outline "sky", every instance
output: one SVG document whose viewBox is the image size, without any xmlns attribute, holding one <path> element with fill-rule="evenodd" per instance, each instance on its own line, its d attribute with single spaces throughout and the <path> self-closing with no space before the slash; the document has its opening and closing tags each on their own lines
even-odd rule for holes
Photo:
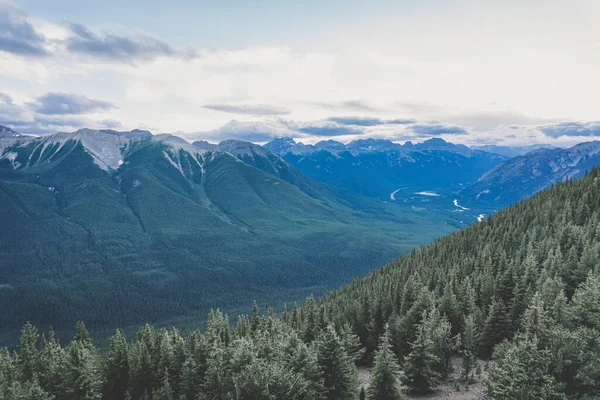
<svg viewBox="0 0 600 400">
<path fill-rule="evenodd" d="M 261 143 L 279 136 L 291 136 L 308 144 L 331 138 L 345 142 L 363 137 L 384 138 L 399 142 L 441 137 L 454 143 L 516 145 L 543 143 L 564 146 L 600 137 L 600 1 L 596 0 L 477 0 L 282 1 L 105 0 L 101 2 L 74 0 L 0 0 L 0 123 L 25 134 L 48 134 L 82 128 L 147 129 L 155 133 L 174 133 L 189 140 L 205 139 L 213 142 L 233 138 Z"/>
</svg>

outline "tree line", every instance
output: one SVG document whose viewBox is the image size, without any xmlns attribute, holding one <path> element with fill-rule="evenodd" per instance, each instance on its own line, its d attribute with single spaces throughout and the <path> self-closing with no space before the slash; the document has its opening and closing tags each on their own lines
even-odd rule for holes
<svg viewBox="0 0 600 400">
<path fill-rule="evenodd" d="M 481 222 L 422 247 L 320 299 L 308 298 L 305 304 L 277 313 L 271 309 L 262 314 L 256 304 L 251 315 L 238 317 L 234 324 L 220 311 L 211 312 L 205 329 L 183 338 L 177 330 L 156 330 L 146 325 L 130 340 L 119 329 L 104 351 L 95 346 L 82 323 L 77 325 L 74 339 L 63 347 L 51 333 L 42 336 L 29 324 L 23 328 L 16 352 L 0 352 L 0 399 L 356 399 L 401 399 L 405 391 L 430 392 L 452 375 L 451 357 L 458 356 L 462 359 L 460 381 L 465 384 L 485 378 L 488 394 L 499 399 L 539 399 L 594 398 L 600 391 L 600 169 L 596 168 L 580 180 L 564 182 L 498 213 Z M 373 375 L 369 387 L 360 389 L 356 366 L 370 367 Z M 478 359 L 494 359 L 486 373 L 482 375 Z"/>
</svg>

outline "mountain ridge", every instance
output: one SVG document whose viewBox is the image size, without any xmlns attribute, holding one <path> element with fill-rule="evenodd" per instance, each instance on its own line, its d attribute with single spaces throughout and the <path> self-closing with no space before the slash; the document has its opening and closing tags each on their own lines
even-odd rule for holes
<svg viewBox="0 0 600 400">
<path fill-rule="evenodd" d="M 592 141 L 578 144 L 567 149 L 559 148 L 541 148 L 511 159 L 499 164 L 484 174 L 471 186 L 459 193 L 465 204 L 475 204 L 479 202 L 486 202 L 496 207 L 504 206 L 530 196 L 554 183 L 581 176 L 588 170 L 600 163 L 600 141 Z"/>
</svg>

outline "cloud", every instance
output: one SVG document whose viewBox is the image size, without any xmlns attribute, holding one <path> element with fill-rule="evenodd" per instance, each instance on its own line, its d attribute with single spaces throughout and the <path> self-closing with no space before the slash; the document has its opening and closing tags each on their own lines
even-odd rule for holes
<svg viewBox="0 0 600 400">
<path fill-rule="evenodd" d="M 600 121 L 596 121 L 594 122 L 589 122 L 585 123 L 577 122 L 565 122 L 554 124 L 550 124 L 539 126 L 538 129 L 547 136 L 553 138 L 558 138 L 564 136 L 578 136 L 583 137 L 600 136 Z"/>
<path fill-rule="evenodd" d="M 328 121 L 318 121 L 304 122 L 286 121 L 285 123 L 289 128 L 301 133 L 313 136 L 326 136 L 330 137 L 335 136 L 356 135 L 360 135 L 364 134 L 364 130 L 360 127 L 357 126 L 340 124 L 336 122 Z"/>
<path fill-rule="evenodd" d="M 52 115 L 65 115 L 82 114 L 109 110 L 116 107 L 110 103 L 104 101 L 91 99 L 85 96 L 72 93 L 68 93 L 50 92 L 36 98 L 34 102 L 28 103 L 31 109 L 41 114 Z"/>
<path fill-rule="evenodd" d="M 490 130 L 502 125 L 535 125 L 556 122 L 556 120 L 532 117 L 517 112 L 501 110 L 484 110 L 477 112 L 469 112 L 446 115 L 441 114 L 436 118 L 446 122 L 470 127 L 476 130 L 483 131 Z"/>
<path fill-rule="evenodd" d="M 372 126 L 385 125 L 394 125 L 411 124 L 417 121 L 413 119 L 398 119 L 384 120 L 379 118 L 367 117 L 330 117 L 327 121 L 335 122 L 339 124 L 346 125 L 351 125 L 368 127 Z"/>
<path fill-rule="evenodd" d="M 83 25 L 74 23 L 68 23 L 67 26 L 73 35 L 65 41 L 66 47 L 70 52 L 74 53 L 87 55 L 95 57 L 125 62 L 133 62 L 139 60 L 151 60 L 163 56 L 174 56 L 183 55 L 166 43 L 149 35 L 141 34 L 130 36 L 120 36 L 106 32 L 98 35 Z"/>
<path fill-rule="evenodd" d="M 291 113 L 291 110 L 281 107 L 256 104 L 257 105 L 242 104 L 236 105 L 230 104 L 209 104 L 202 107 L 210 110 L 236 114 L 243 114 L 259 116 L 276 116 L 287 115 Z"/>
<path fill-rule="evenodd" d="M 187 138 L 194 139 L 203 139 L 217 141 L 221 141 L 227 139 L 235 139 L 253 142 L 266 142 L 276 137 L 285 136 L 294 136 L 298 134 L 285 124 L 280 121 L 254 122 L 248 122 L 233 120 L 218 129 L 204 132 L 199 132 L 192 135 L 183 135 Z"/>
<path fill-rule="evenodd" d="M 47 56 L 48 53 L 44 46 L 46 41 L 44 37 L 38 33 L 28 21 L 25 13 L 10 4 L 0 4 L 0 52 L 5 52 L 20 56 L 30 56 L 34 57 Z"/>
<path fill-rule="evenodd" d="M 465 135 L 469 133 L 463 128 L 458 126 L 452 126 L 440 124 L 420 124 L 418 125 L 414 125 L 409 128 L 411 131 L 420 136 L 427 137 L 437 136 L 446 134 L 447 135 Z"/>
<path fill-rule="evenodd" d="M 331 102 L 315 102 L 309 101 L 304 103 L 320 108 L 330 110 L 343 110 L 359 112 L 373 112 L 378 110 L 370 105 L 366 101 L 360 100 L 345 100 L 347 101 Z"/>
<path fill-rule="evenodd" d="M 254 142 L 265 142 L 277 137 L 293 137 L 297 138 L 308 137 L 327 137 L 353 135 L 362 135 L 366 132 L 360 127 L 343 125 L 330 121 L 310 121 L 304 122 L 281 119 L 275 119 L 273 120 L 258 122 L 250 122 L 233 120 L 218 129 L 194 134 L 184 134 L 185 137 L 191 139 L 201 139 L 221 141 L 227 139 L 236 139 Z"/>
<path fill-rule="evenodd" d="M 0 92 L 0 103 L 8 104 L 12 104 L 12 97 L 7 94 Z"/>
</svg>

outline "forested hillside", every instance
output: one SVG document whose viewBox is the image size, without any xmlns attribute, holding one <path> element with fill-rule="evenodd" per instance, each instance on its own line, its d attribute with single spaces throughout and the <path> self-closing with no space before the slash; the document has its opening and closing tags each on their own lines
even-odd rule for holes
<svg viewBox="0 0 600 400">
<path fill-rule="evenodd" d="M 0 304 L 0 344 L 10 343 L 27 320 L 44 329 L 54 327 L 60 335 L 84 317 L 91 332 L 111 334 L 115 327 L 138 326 L 145 323 L 164 324 L 203 319 L 214 305 L 230 310 L 248 305 L 254 299 L 272 304 L 290 298 L 302 299 L 312 293 L 322 294 L 385 263 L 392 258 L 455 228 L 447 220 L 426 212 L 416 213 L 321 184 L 307 177 L 267 150 L 247 142 L 229 141 L 212 150 L 200 149 L 173 135 L 154 135 L 144 131 L 118 132 L 83 129 L 72 133 L 63 133 L 39 138 L 17 136 L 0 139 Z"/>
<path fill-rule="evenodd" d="M 474 225 L 421 248 L 319 300 L 308 299 L 305 305 L 284 310 L 279 316 L 271 309 L 263 315 L 256 305 L 251 317 L 240 316 L 235 324 L 219 311 L 210 314 L 205 331 L 183 338 L 176 329 L 157 331 L 149 327 L 142 328 L 132 340 L 119 331 L 114 335 L 106 352 L 96 349 L 82 323 L 77 326 L 75 338 L 63 347 L 50 334 L 42 338 L 30 324 L 23 327 L 20 345 L 15 353 L 0 352 L 0 398 L 47 399 L 356 399 L 401 399 L 400 382 L 411 392 L 433 392 L 438 384 L 450 375 L 450 357 L 460 355 L 463 363 L 457 385 L 467 385 L 485 376 L 488 393 L 498 399 L 537 399 L 592 398 L 600 392 L 600 169 L 596 168 L 580 180 L 564 182 Z M 365 393 L 359 390 L 356 365 L 372 366 L 373 378 Z M 483 375 L 477 364 L 477 358 L 496 360 Z"/>
</svg>

